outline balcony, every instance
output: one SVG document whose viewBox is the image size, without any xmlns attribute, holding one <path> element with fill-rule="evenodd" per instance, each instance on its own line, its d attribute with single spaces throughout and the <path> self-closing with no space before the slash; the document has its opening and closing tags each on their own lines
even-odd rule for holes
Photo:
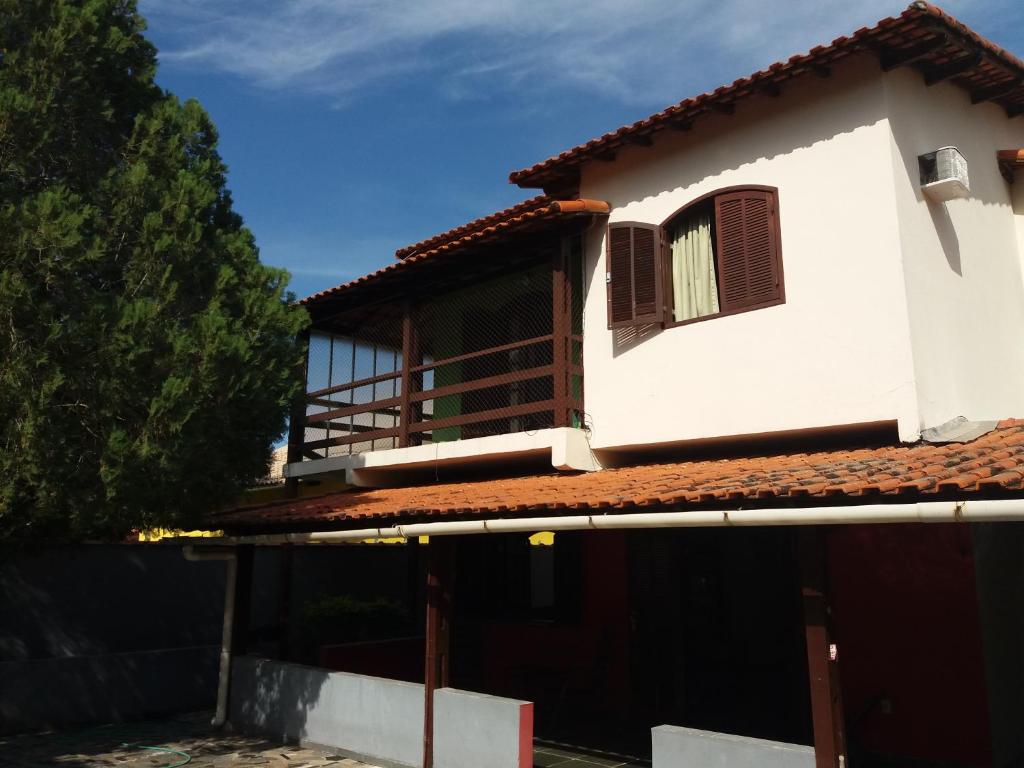
<svg viewBox="0 0 1024 768">
<path fill-rule="evenodd" d="M 501 435 L 537 435 L 549 429 L 583 427 L 582 294 L 582 260 L 579 234 L 557 236 L 516 251 L 516 258 L 502 257 L 500 270 L 492 263 L 432 276 L 436 279 L 377 293 L 376 301 L 351 302 L 343 311 L 315 319 L 310 334 L 306 373 L 306 399 L 301 432 L 293 431 L 288 474 L 293 477 L 370 465 L 413 463 L 426 457 L 481 456 L 536 447 L 535 443 L 494 440 Z M 375 461 L 368 455 L 416 448 Z M 475 440 L 473 450 L 441 445 Z"/>
</svg>

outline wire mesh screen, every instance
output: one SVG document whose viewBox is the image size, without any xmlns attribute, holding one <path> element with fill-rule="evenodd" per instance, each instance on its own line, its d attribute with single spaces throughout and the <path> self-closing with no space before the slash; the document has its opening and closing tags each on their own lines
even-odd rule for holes
<svg viewBox="0 0 1024 768">
<path fill-rule="evenodd" d="M 416 302 L 405 325 L 403 308 L 383 309 L 358 325 L 358 331 L 344 335 L 315 330 L 310 336 L 307 370 L 307 404 L 303 454 L 309 460 L 398 447 L 542 429 L 559 425 L 582 426 L 583 367 L 582 362 L 583 267 L 578 236 L 555 242 L 549 250 L 538 252 L 536 263 Z M 403 349 L 409 349 L 408 367 L 403 359 Z"/>
<path fill-rule="evenodd" d="M 535 267 L 499 277 L 425 302 L 417 308 L 416 325 L 423 368 L 419 391 L 422 413 L 413 413 L 413 432 L 424 442 L 438 442 L 552 427 L 552 276 L 550 259 Z"/>
<path fill-rule="evenodd" d="M 397 447 L 400 418 L 399 398 L 401 389 L 402 351 L 402 317 L 399 311 L 393 311 L 360 329 L 359 338 L 311 331 L 307 365 L 307 403 L 305 437 L 306 448 L 318 457 L 329 457 Z"/>
</svg>

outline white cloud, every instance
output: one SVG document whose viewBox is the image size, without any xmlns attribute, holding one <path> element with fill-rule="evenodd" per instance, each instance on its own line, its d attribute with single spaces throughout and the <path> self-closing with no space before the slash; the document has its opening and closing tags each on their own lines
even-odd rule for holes
<svg viewBox="0 0 1024 768">
<path fill-rule="evenodd" d="M 367 86 L 409 76 L 426 77 L 448 98 L 477 97 L 510 87 L 529 94 L 559 88 L 591 91 L 629 103 L 661 105 L 712 87 L 902 10 L 900 0 L 789 0 L 725 0 L 697 2 L 690 0 L 416 0 L 142 0 L 141 9 L 164 42 L 160 60 L 171 66 L 189 66 L 229 73 L 267 89 L 324 94 L 336 100 L 348 99 Z M 951 10 L 962 13 L 979 0 L 950 3 Z"/>
</svg>

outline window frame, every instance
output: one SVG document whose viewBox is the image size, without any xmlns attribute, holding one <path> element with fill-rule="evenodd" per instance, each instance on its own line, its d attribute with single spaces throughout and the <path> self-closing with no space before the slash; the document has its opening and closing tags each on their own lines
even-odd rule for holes
<svg viewBox="0 0 1024 768">
<path fill-rule="evenodd" d="M 660 277 L 663 305 L 661 326 L 666 329 L 677 327 L 779 305 L 786 303 L 781 235 L 779 195 L 777 187 L 753 184 L 742 184 L 715 189 L 689 201 L 663 220 L 659 226 L 662 232 L 661 273 Z M 779 285 L 779 297 L 752 305 L 720 311 L 716 313 L 678 321 L 674 320 L 674 309 L 672 305 L 672 288 L 671 249 L 668 225 L 688 210 L 722 195 L 745 191 L 758 191 L 770 194 L 774 208 L 773 223 L 776 267 Z M 717 240 L 717 227 L 716 223 L 715 240 L 715 265 L 720 305 L 721 301 L 721 255 Z"/>
</svg>

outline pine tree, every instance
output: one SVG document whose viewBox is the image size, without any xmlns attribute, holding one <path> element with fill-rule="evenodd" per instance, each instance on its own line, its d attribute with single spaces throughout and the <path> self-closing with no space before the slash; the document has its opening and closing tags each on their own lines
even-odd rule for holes
<svg viewBox="0 0 1024 768">
<path fill-rule="evenodd" d="M 294 340 L 307 318 L 286 293 L 287 273 L 261 265 L 252 235 L 233 210 L 213 124 L 197 101 L 181 102 L 155 85 L 155 49 L 143 36 L 145 25 L 132 0 L 0 0 L 0 309 L 0 539 L 114 539 L 142 526 L 191 527 L 209 510 L 233 501 L 243 486 L 265 470 L 271 443 L 282 432 L 289 403 L 298 389 L 295 374 L 302 352 Z"/>
</svg>

